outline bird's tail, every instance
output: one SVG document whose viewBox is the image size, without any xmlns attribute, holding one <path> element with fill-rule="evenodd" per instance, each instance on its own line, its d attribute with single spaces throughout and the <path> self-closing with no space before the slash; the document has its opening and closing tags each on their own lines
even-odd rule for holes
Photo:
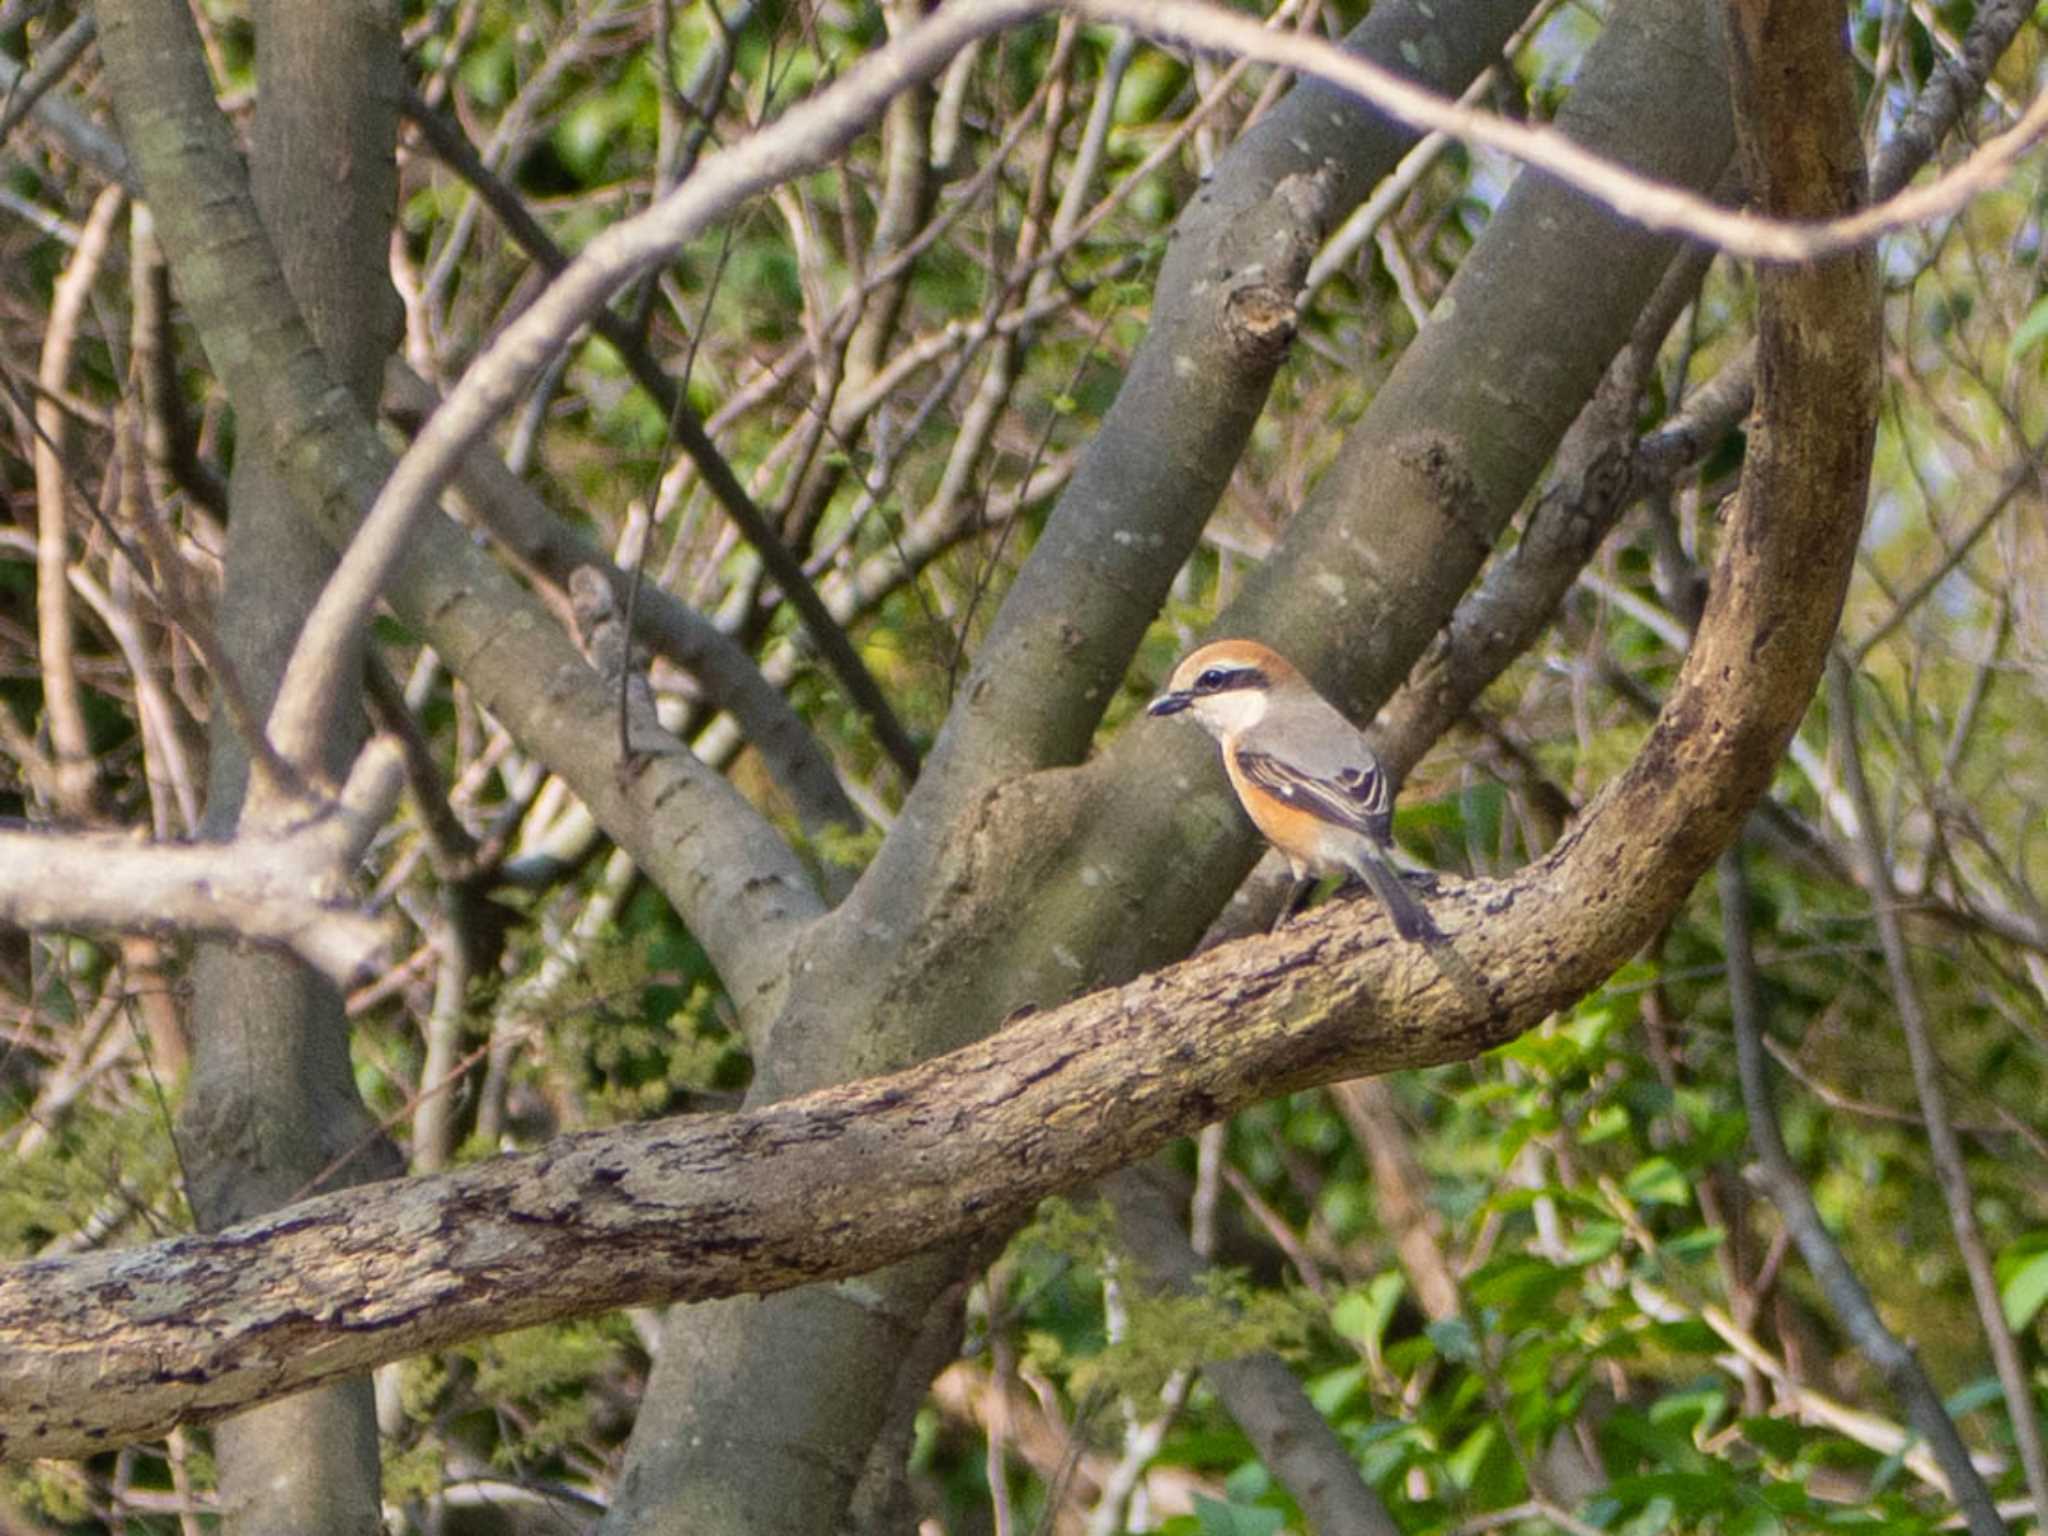
<svg viewBox="0 0 2048 1536">
<path fill-rule="evenodd" d="M 1407 941 L 1433 941 L 1443 937 L 1427 912 L 1398 875 L 1376 851 L 1361 850 L 1354 867 L 1387 911 L 1398 934 Z"/>
</svg>

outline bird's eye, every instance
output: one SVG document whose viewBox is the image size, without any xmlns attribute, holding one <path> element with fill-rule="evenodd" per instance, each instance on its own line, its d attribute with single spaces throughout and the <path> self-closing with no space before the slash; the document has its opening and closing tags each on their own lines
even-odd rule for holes
<svg viewBox="0 0 2048 1536">
<path fill-rule="evenodd" d="M 1214 692 L 1224 687 L 1229 676 L 1225 669 L 1213 667 L 1204 670 L 1198 676 L 1195 683 L 1196 690 L 1202 692 Z"/>
</svg>

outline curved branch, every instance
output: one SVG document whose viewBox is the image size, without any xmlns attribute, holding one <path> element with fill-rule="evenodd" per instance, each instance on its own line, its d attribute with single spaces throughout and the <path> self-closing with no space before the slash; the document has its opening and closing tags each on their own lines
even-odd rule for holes
<svg viewBox="0 0 2048 1536">
<path fill-rule="evenodd" d="M 0 1459 L 90 1451 L 465 1337 L 638 1302 L 768 1291 L 861 1271 L 1018 1215 L 1043 1195 L 1087 1181 L 1194 1127 L 1291 1088 L 1473 1055 L 1512 1036 L 1593 987 L 1665 920 L 1748 814 L 1812 694 L 1833 631 L 1860 529 L 1877 384 L 1876 287 L 1867 257 L 1761 274 L 1762 420 L 1693 652 L 1641 754 L 1549 858 L 1509 881 L 1470 883 L 1440 897 L 1435 912 L 1473 967 L 1496 983 L 1495 1008 L 1477 1012 L 1415 947 L 1388 944 L 1378 909 L 1357 903 L 1013 1024 L 988 1040 L 901 1073 L 725 1118 L 668 1120 L 562 1140 L 537 1154 L 309 1201 L 225 1233 L 0 1271 Z M 1780 208 L 1828 210 L 1854 201 L 1858 154 L 1839 41 L 1817 7 L 1788 4 L 1806 30 L 1770 39 L 1774 70 L 1749 81 L 1752 178 Z"/>
<path fill-rule="evenodd" d="M 1761 420 L 1695 646 L 1643 751 L 1547 860 L 1509 879 L 1446 891 L 1434 909 L 1467 960 L 1497 986 L 1493 1009 L 1476 1011 L 1415 947 L 1389 944 L 1376 906 L 1343 907 L 1016 1023 L 980 1043 L 904 1072 L 725 1118 L 675 1120 L 568 1138 L 530 1156 L 314 1200 L 221 1234 L 0 1271 L 0 1459 L 94 1450 L 457 1339 L 634 1302 L 766 1291 L 860 1271 L 1018 1215 L 1042 1195 L 1089 1180 L 1191 1128 L 1278 1093 L 1334 1079 L 1468 1057 L 1508 1038 L 1592 988 L 1663 922 L 1750 812 L 1812 693 L 1834 628 L 1860 528 L 1877 394 L 1877 297 L 1872 263 L 1861 255 L 1760 276 Z M 1769 55 L 1773 68 L 1743 72 L 1751 179 L 1778 214 L 1826 214 L 1852 204 L 1861 178 L 1841 41 L 1824 7 L 1742 0 L 1734 8 L 1743 61 Z"/>
<path fill-rule="evenodd" d="M 662 890 L 700 939 L 743 1009 L 770 1007 L 783 982 L 785 943 L 822 909 L 799 859 L 731 784 L 684 752 L 663 753 L 620 773 L 612 696 L 542 607 L 450 521 L 435 515 L 414 525 L 386 596 L 496 717 L 568 782 L 593 815 Z M 178 0 L 104 0 L 98 11 L 106 73 L 127 143 L 143 178 L 187 307 L 256 451 L 266 452 L 326 539 L 345 546 L 393 467 L 381 441 L 313 342 L 255 211 L 231 130 L 217 109 L 190 13 Z"/>
<path fill-rule="evenodd" d="M 1497 149 L 1593 197 L 1645 229 L 1707 242 L 1732 255 L 1767 261 L 1808 261 L 1868 245 L 1887 233 L 1950 216 L 2007 178 L 2021 158 L 2048 132 L 2048 92 L 2044 92 L 2013 127 L 1983 143 L 1961 166 L 1928 185 L 1901 191 L 1874 205 L 1830 216 L 1758 218 L 1719 207 L 1697 193 L 1650 178 L 1583 148 L 1552 128 L 1525 125 L 1451 102 L 1341 52 L 1317 37 L 1265 30 L 1255 20 L 1190 0 L 1069 0 L 1074 9 L 1099 21 L 1131 27 L 1153 37 L 1299 70 L 1347 88 L 1393 119 L 1419 130 L 1444 132 L 1471 144 Z"/>
</svg>

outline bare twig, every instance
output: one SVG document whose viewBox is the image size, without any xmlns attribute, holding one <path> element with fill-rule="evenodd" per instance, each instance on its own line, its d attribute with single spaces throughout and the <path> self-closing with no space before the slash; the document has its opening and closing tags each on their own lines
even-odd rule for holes
<svg viewBox="0 0 2048 1536">
<path fill-rule="evenodd" d="M 814 834 L 831 825 L 858 827 L 860 822 L 828 754 L 785 698 L 748 654 L 709 620 L 658 585 L 642 589 L 634 617 L 635 634 L 695 678 L 718 707 L 728 710 L 795 808 L 802 826 Z M 483 443 L 464 457 L 454 489 L 463 507 L 504 544 L 513 557 L 565 592 L 574 571 L 589 568 L 602 571 L 622 604 L 631 579 L 592 542 L 561 519 Z M 386 408 L 403 426 L 414 427 L 429 414 L 439 399 L 419 376 L 395 361 L 386 372 Z"/>
<path fill-rule="evenodd" d="M 0 139 L 4 139 L 77 62 L 96 35 L 96 22 L 91 14 L 79 17 L 47 47 L 40 50 L 32 68 L 9 83 L 4 100 L 0 100 Z"/>
<path fill-rule="evenodd" d="M 69 155 L 100 174 L 135 191 L 139 186 L 122 145 L 69 98 L 44 90 L 32 106 L 37 124 L 55 138 Z M 26 83 L 27 73 L 16 61 L 0 54 L 0 90 L 16 91 Z"/>
<path fill-rule="evenodd" d="M 1827 1228 L 1783 1141 L 1762 1044 L 1762 1006 L 1750 936 L 1747 885 L 1739 845 L 1721 855 L 1719 880 L 1738 1070 L 1757 1164 L 1757 1181 L 1777 1209 L 1845 1330 L 1903 1403 L 1910 1421 L 1930 1446 L 1946 1478 L 1949 1495 L 1967 1515 L 1973 1536 L 2004 1536 L 2005 1527 L 1951 1417 L 1912 1349 L 1882 1322 L 1868 1292 Z"/>
<path fill-rule="evenodd" d="M 1312 1530 L 1390 1536 L 1401 1529 L 1287 1365 L 1268 1351 L 1228 1361 L 1208 1362 L 1204 1368 L 1211 1386 L 1283 1485 L 1296 1497 Z M 1150 1171 L 1132 1168 L 1112 1176 L 1102 1185 L 1116 1212 L 1119 1232 L 1151 1283 L 1174 1291 L 1193 1291 L 1204 1264 L 1183 1235 L 1171 1200 Z"/>
<path fill-rule="evenodd" d="M 1150 36 L 1295 69 L 1352 91 L 1392 118 L 1422 131 L 1443 131 L 1469 143 L 1496 149 L 1577 188 L 1644 228 L 1686 236 L 1745 258 L 1798 263 L 1868 244 L 1886 233 L 1950 216 L 2002 181 L 2048 128 L 2048 92 L 2043 93 L 2014 127 L 1986 142 L 1959 167 L 1929 184 L 1848 214 L 1813 222 L 1766 219 L 1724 209 L 1697 194 L 1652 180 L 1583 148 L 1555 129 L 1516 123 L 1462 107 L 1315 37 L 1267 30 L 1254 20 L 1187 0 L 1073 0 L 1074 8 L 1096 20 L 1132 27 Z"/>
<path fill-rule="evenodd" d="M 1950 1112 L 1930 1022 L 1912 967 L 1878 822 L 1877 810 L 1857 742 L 1852 674 L 1839 656 L 1828 671 L 1832 734 L 1841 747 L 1845 782 L 1856 808 L 1860 849 L 1891 990 L 1905 1038 L 1935 1171 L 1969 1280 L 1981 1327 L 1999 1379 L 2026 1479 L 2037 1510 L 2048 1511 L 2048 1468 L 2029 1378 L 2003 1311 L 1998 1283 L 1977 1216 L 1962 1150 Z"/>
<path fill-rule="evenodd" d="M 38 370 L 39 395 L 35 407 L 34 463 L 38 516 L 36 605 L 40 669 L 57 782 L 45 788 L 65 815 L 82 818 L 90 816 L 96 796 L 97 773 L 77 672 L 68 579 L 72 533 L 66 508 L 71 482 L 64 459 L 70 419 L 55 398 L 69 375 L 81 317 L 105 259 L 126 194 L 115 185 L 100 192 L 77 247 L 55 287 Z"/>
<path fill-rule="evenodd" d="M 618 351 L 635 378 L 673 424 L 676 437 L 721 505 L 798 613 L 814 643 L 852 699 L 868 717 L 876 735 L 906 779 L 917 775 L 918 754 L 883 694 L 839 626 L 833 622 L 798 561 L 757 506 L 676 385 L 626 320 L 601 304 L 584 318 Z M 457 127 L 416 99 L 409 97 L 405 108 L 439 158 L 474 186 L 517 242 L 552 275 L 561 276 L 570 260 L 533 217 L 515 193 L 490 171 Z M 639 217 L 650 217 L 662 202 Z"/>
</svg>

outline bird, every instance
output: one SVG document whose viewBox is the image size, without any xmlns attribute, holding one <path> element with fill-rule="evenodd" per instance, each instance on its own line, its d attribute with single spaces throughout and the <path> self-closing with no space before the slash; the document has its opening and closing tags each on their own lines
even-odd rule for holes
<svg viewBox="0 0 2048 1536">
<path fill-rule="evenodd" d="M 1231 638 L 1201 646 L 1179 662 L 1164 690 L 1146 708 L 1150 717 L 1186 716 L 1220 742 L 1224 766 L 1237 797 L 1255 826 L 1287 859 L 1296 883 L 1280 920 L 1291 914 L 1313 880 L 1323 873 L 1342 873 L 1362 880 L 1386 908 L 1398 935 L 1411 942 L 1442 938 L 1430 917 L 1389 863 L 1393 796 L 1387 775 L 1362 733 L 1285 658 L 1261 642 Z"/>
</svg>

